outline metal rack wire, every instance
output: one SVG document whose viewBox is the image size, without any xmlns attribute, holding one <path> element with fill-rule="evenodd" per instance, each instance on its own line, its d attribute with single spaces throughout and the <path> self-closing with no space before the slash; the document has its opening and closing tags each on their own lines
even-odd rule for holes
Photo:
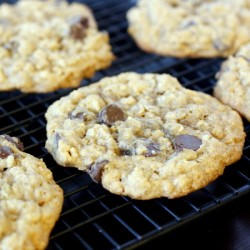
<svg viewBox="0 0 250 250">
<path fill-rule="evenodd" d="M 88 175 L 75 169 L 59 167 L 45 149 L 44 145 L 46 138 L 44 114 L 50 104 L 59 98 L 69 93 L 72 89 L 66 89 L 47 94 L 24 94 L 18 91 L 0 93 L 0 133 L 6 133 L 20 138 L 25 146 L 25 151 L 39 158 L 43 158 L 48 167 L 52 170 L 56 182 L 64 189 L 65 199 L 62 213 L 51 235 L 48 249 L 52 250 L 83 249 L 133 249 L 186 223 L 241 196 L 250 191 L 250 123 L 244 120 L 245 129 L 247 136 L 242 159 L 235 164 L 227 168 L 224 175 L 206 187 L 185 197 L 173 200 L 163 199 L 156 199 L 148 201 L 137 201 L 121 196 L 114 195 L 105 190 L 98 184 L 93 183 Z M 214 83 L 214 76 L 223 60 L 217 59 L 204 60 L 200 59 L 195 60 L 168 58 L 147 54 L 138 49 L 126 32 L 127 24 L 125 16 L 128 9 L 134 5 L 134 1 L 103 0 L 85 0 L 80 2 L 84 2 L 92 8 L 101 30 L 106 30 L 110 33 L 112 46 L 117 59 L 109 69 L 98 72 L 92 79 L 83 81 L 82 86 L 90 84 L 105 76 L 114 75 L 125 71 L 169 73 L 178 78 L 182 84 L 188 88 L 211 94 Z"/>
</svg>

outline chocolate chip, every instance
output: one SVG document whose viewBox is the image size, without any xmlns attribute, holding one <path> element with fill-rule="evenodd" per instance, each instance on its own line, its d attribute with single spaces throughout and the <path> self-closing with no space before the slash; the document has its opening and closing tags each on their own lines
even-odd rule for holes
<svg viewBox="0 0 250 250">
<path fill-rule="evenodd" d="M 23 143 L 19 140 L 21 139 L 15 137 L 15 139 L 18 141 L 16 142 L 11 136 L 7 135 L 3 135 L 4 138 L 8 141 L 12 143 L 21 151 L 25 150 L 24 149 Z"/>
<path fill-rule="evenodd" d="M 61 136 L 57 133 L 55 135 L 55 140 L 56 148 L 58 148 L 59 142 L 61 140 Z"/>
<path fill-rule="evenodd" d="M 89 22 L 88 18 L 80 16 L 75 16 L 71 18 L 70 23 L 70 36 L 77 40 L 80 40 L 84 38 L 86 34 L 86 30 L 89 26 Z"/>
<path fill-rule="evenodd" d="M 120 153 L 123 155 L 127 155 L 129 156 L 138 154 L 138 147 L 140 147 L 142 145 L 147 149 L 146 152 L 143 153 L 143 155 L 147 157 L 151 157 L 156 155 L 161 151 L 160 149 L 160 145 L 159 143 L 154 141 L 150 139 L 140 138 L 138 138 L 138 139 L 134 144 L 129 147 L 131 148 L 120 148 Z"/>
<path fill-rule="evenodd" d="M 9 42 L 4 45 L 3 44 L 3 48 L 4 48 L 10 52 L 14 52 L 17 51 L 18 47 L 18 43 L 14 41 L 11 41 Z"/>
<path fill-rule="evenodd" d="M 238 55 L 235 57 L 239 58 L 240 57 L 244 59 L 248 62 L 250 62 L 250 58 L 247 57 L 243 55 Z"/>
<path fill-rule="evenodd" d="M 7 158 L 9 155 L 13 154 L 13 152 L 11 148 L 7 146 L 0 146 L 0 158 L 3 159 Z"/>
<path fill-rule="evenodd" d="M 74 119 L 79 120 L 83 120 L 84 122 L 85 114 L 86 113 L 80 112 L 73 114 L 73 112 L 70 112 L 68 115 L 69 119 L 74 120 Z"/>
<path fill-rule="evenodd" d="M 54 3 L 55 6 L 58 6 L 64 2 L 64 0 L 55 0 Z"/>
<path fill-rule="evenodd" d="M 188 21 L 184 23 L 181 27 L 183 29 L 187 29 L 193 26 L 197 25 L 197 22 L 193 20 L 188 20 Z"/>
<path fill-rule="evenodd" d="M 110 162 L 107 160 L 101 160 L 103 161 L 96 162 L 91 164 L 87 169 L 87 171 L 92 179 L 92 180 L 96 182 L 96 183 L 101 182 L 101 179 L 104 166 Z"/>
<path fill-rule="evenodd" d="M 132 151 L 128 149 L 120 149 L 120 153 L 123 155 L 127 155 L 131 156 L 132 155 Z"/>
<path fill-rule="evenodd" d="M 147 150 L 147 151 L 144 155 L 147 157 L 151 157 L 157 155 L 160 151 L 160 144 L 156 142 L 152 142 L 150 143 L 146 146 Z"/>
<path fill-rule="evenodd" d="M 5 19 L 0 19 L 0 25 L 5 27 L 10 25 L 11 24 L 9 20 Z"/>
<path fill-rule="evenodd" d="M 202 143 L 202 141 L 198 138 L 194 136 L 186 134 L 181 135 L 177 136 L 174 142 L 176 150 L 179 151 L 183 150 L 184 148 L 194 150 L 194 151 L 198 150 L 200 146 Z"/>
<path fill-rule="evenodd" d="M 106 106 L 99 112 L 98 119 L 97 119 L 99 123 L 103 123 L 110 126 L 112 125 L 117 121 L 124 121 L 125 119 L 125 115 L 123 111 L 118 106 L 114 104 L 111 104 Z"/>
<path fill-rule="evenodd" d="M 221 40 L 217 38 L 217 40 L 216 38 L 213 42 L 213 47 L 218 51 L 224 51 L 228 49 L 228 46 L 224 44 Z"/>
<path fill-rule="evenodd" d="M 175 8 L 179 5 L 178 4 L 173 2 L 169 4 L 172 5 L 170 6 Z"/>
</svg>

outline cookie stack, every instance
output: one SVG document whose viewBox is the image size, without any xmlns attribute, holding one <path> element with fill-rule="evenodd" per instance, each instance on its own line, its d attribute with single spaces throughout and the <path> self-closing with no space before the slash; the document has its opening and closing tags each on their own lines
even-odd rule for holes
<svg viewBox="0 0 250 250">
<path fill-rule="evenodd" d="M 143 51 L 166 56 L 197 58 L 228 57 L 217 76 L 218 81 L 214 91 L 214 96 L 184 88 L 177 79 L 167 74 L 163 74 L 124 72 L 116 76 L 106 77 L 96 83 L 73 90 L 70 94 L 54 102 L 48 109 L 45 115 L 47 122 L 46 128 L 47 132 L 46 148 L 60 166 L 76 168 L 87 173 L 95 183 L 101 183 L 104 188 L 115 194 L 142 200 L 164 197 L 171 199 L 181 197 L 206 186 L 223 174 L 225 167 L 232 164 L 241 158 L 246 135 L 240 114 L 250 121 L 250 74 L 250 30 L 248 26 L 250 9 L 249 1 L 245 0 L 188 0 L 138 0 L 137 5 L 127 12 L 129 26 L 128 32 Z M 110 66 L 115 58 L 112 51 L 107 33 L 99 31 L 93 15 L 88 7 L 79 3 L 69 3 L 62 0 L 21 0 L 14 5 L 2 4 L 0 8 L 0 91 L 18 90 L 29 93 L 45 93 L 64 88 L 78 88 L 82 79 L 92 77 L 95 72 Z M 23 146 L 18 138 L 0 135 L 0 249 L 43 249 L 47 246 L 49 235 L 61 212 L 63 201 L 63 190 L 54 182 L 52 174 L 43 161 L 23 152 Z"/>
</svg>

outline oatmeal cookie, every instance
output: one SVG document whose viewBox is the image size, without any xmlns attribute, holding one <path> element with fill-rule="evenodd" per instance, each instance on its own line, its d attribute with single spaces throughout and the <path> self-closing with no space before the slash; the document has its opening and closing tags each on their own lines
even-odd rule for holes
<svg viewBox="0 0 250 250">
<path fill-rule="evenodd" d="M 159 197 L 177 198 L 203 187 L 214 180 L 223 173 L 225 167 L 241 158 L 245 135 L 240 115 L 213 97 L 204 93 L 189 90 L 181 86 L 175 78 L 166 74 L 140 74 L 129 72 L 112 77 L 106 77 L 99 82 L 76 90 L 52 104 L 46 112 L 47 126 L 47 135 L 46 148 L 51 153 L 58 164 L 68 167 L 75 167 L 81 170 L 88 172 L 94 181 L 102 183 L 103 187 L 115 194 L 126 195 L 136 199 L 149 199 Z"/>
<path fill-rule="evenodd" d="M 246 44 L 233 56 L 231 56 L 225 61 L 223 63 L 220 70 L 216 75 L 217 81 L 216 85 L 214 89 L 214 96 L 224 103 L 230 106 L 237 111 L 249 121 L 250 121 L 250 44 Z"/>
<path fill-rule="evenodd" d="M 63 88 L 71 88 L 79 86 L 81 80 L 86 77 L 90 77 L 98 70 L 108 67 L 114 58 L 109 41 L 108 33 L 98 31 L 96 22 L 89 8 L 82 4 L 78 3 L 74 3 L 70 4 L 62 0 L 21 0 L 14 5 L 4 4 L 0 4 L 0 55 L 1 59 L 0 64 L 0 91 L 14 90 L 16 89 L 26 92 L 48 92 Z"/>
<path fill-rule="evenodd" d="M 50 233 L 55 223 L 59 217 L 61 211 L 63 200 L 63 192 L 59 186 L 54 182 L 51 171 L 45 165 L 43 161 L 23 152 L 23 145 L 19 139 L 15 137 L 11 137 L 7 135 L 0 135 L 0 226 L 0 249 L 5 250 L 33 250 L 41 250 L 46 248 L 49 238 Z"/>
<path fill-rule="evenodd" d="M 156 53 L 161 55 L 179 57 L 225 57 L 232 54 L 243 44 L 250 41 L 250 31 L 248 25 L 250 21 L 250 0 L 190 0 L 186 1 L 182 0 L 139 0 L 136 6 L 130 9 L 127 14 L 129 25 L 128 31 L 140 48 L 148 52 Z"/>
</svg>

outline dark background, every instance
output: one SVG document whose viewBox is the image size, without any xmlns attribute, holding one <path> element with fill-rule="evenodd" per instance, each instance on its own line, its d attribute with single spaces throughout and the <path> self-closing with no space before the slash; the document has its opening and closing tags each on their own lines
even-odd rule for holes
<svg viewBox="0 0 250 250">
<path fill-rule="evenodd" d="M 175 230 L 174 231 L 156 239 L 145 245 L 138 248 L 139 250 L 148 249 L 173 249 L 184 250 L 188 249 L 193 250 L 199 250 L 201 249 L 206 250 L 214 249 L 237 250 L 246 250 L 250 249 L 250 195 L 248 194 L 227 205 L 212 212 Z"/>
</svg>

